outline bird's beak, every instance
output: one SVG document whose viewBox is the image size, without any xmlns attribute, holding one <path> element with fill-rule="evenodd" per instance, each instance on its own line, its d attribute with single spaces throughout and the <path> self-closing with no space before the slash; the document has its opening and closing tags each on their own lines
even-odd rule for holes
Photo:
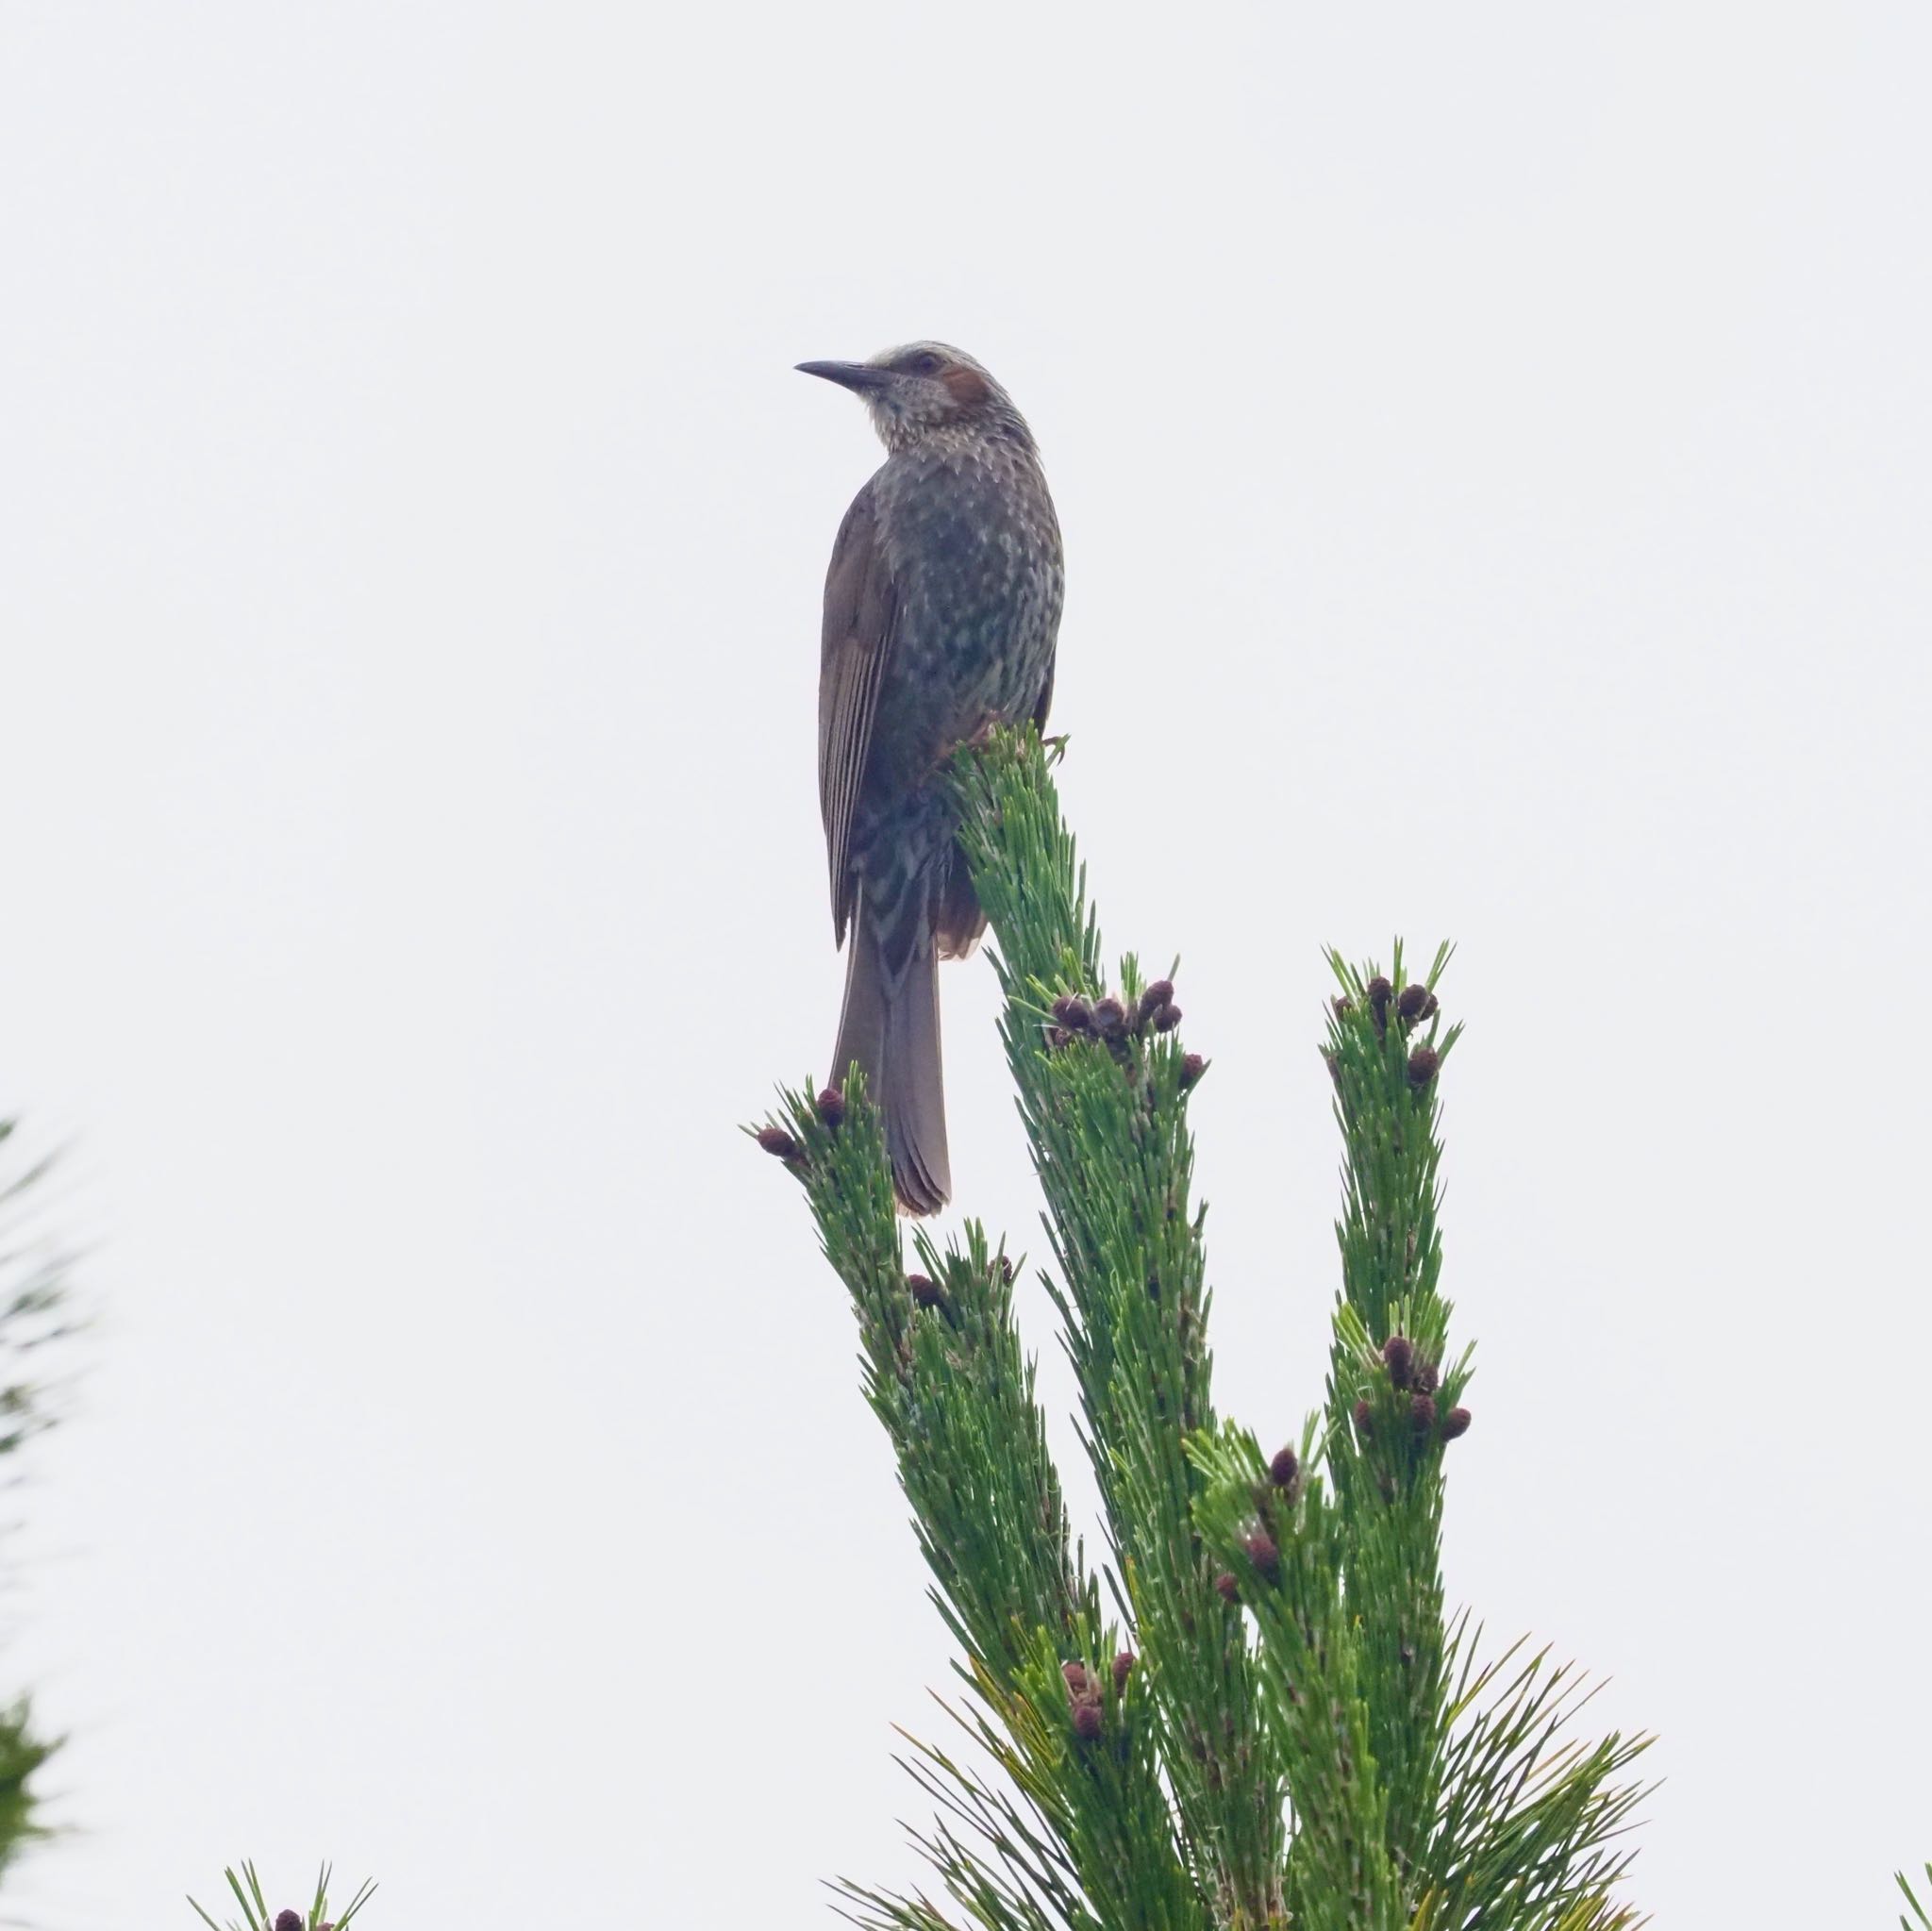
<svg viewBox="0 0 1932 1931">
<path fill-rule="evenodd" d="M 803 362 L 795 366 L 798 371 L 831 381 L 857 392 L 864 392 L 884 388 L 891 379 L 889 372 L 867 364 L 838 361 L 822 360 Z"/>
</svg>

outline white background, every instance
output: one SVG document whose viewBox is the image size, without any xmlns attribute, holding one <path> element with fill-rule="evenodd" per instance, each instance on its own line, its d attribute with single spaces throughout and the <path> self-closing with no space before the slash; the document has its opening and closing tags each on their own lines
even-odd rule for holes
<svg viewBox="0 0 1932 1931">
<path fill-rule="evenodd" d="M 908 1880 L 891 1723 L 932 1728 L 948 1656 L 855 1365 L 852 1323 L 787 1177 L 737 1134 L 777 1080 L 823 1071 L 838 1000 L 812 769 L 818 588 L 837 519 L 877 457 L 857 404 L 790 365 L 933 335 L 981 356 L 1031 416 L 1064 517 L 1071 585 L 1055 722 L 1109 942 L 1182 961 L 1188 1040 L 1216 1062 L 1197 1102 L 1223 1406 L 1281 1438 L 1320 1397 L 1337 1159 L 1317 1038 L 1328 941 L 1358 957 L 1454 937 L 1447 1283 L 1480 1361 L 1447 1518 L 1451 1595 L 1613 1677 L 1599 1720 L 1662 1733 L 1633 1894 L 1667 1926 L 1890 1923 L 1891 1868 L 1932 1853 L 1925 1615 L 1926 668 L 1931 29 L 1910 7 L 1241 8 L 12 4 L 0 9 L 0 1104 L 72 1147 L 63 1209 L 96 1319 L 70 1425 L 35 1457 L 4 1668 L 74 1740 L 53 1777 L 71 1836 L 25 1866 L 8 1902 L 56 1931 L 175 1924 L 246 1854 L 291 1898 L 323 1855 L 382 1878 L 381 1925 L 824 1924 L 823 1876 Z M 1041 1251 L 982 961 L 945 975 L 960 1203 Z M 1067 1391 L 1037 1288 L 1024 1307 L 1056 1404 Z"/>
</svg>

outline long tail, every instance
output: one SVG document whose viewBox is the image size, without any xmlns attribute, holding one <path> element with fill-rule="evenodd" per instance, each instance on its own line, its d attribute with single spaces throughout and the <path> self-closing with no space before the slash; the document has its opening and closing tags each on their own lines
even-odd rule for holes
<svg viewBox="0 0 1932 1931">
<path fill-rule="evenodd" d="M 866 1091 L 881 1108 L 897 1198 L 905 1211 L 918 1216 L 936 1212 L 950 1196 L 950 1174 L 944 1111 L 935 939 L 928 893 L 921 889 L 903 891 L 898 904 L 875 917 L 862 889 L 849 941 L 847 979 L 833 1062 L 832 1080 L 842 1085 L 855 1060 L 865 1076 Z"/>
</svg>

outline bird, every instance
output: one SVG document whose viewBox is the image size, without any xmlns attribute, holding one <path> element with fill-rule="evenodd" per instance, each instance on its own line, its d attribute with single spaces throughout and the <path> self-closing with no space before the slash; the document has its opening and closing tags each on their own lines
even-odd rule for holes
<svg viewBox="0 0 1932 1931">
<path fill-rule="evenodd" d="M 855 1065 L 881 1113 L 899 1210 L 917 1217 L 938 1212 L 952 1193 L 942 1082 L 937 961 L 970 954 L 986 927 L 941 778 L 950 755 L 997 723 L 1044 722 L 1051 700 L 1065 581 L 1061 535 L 1033 435 L 1007 391 L 971 355 L 938 341 L 916 341 L 858 362 L 806 361 L 796 368 L 853 391 L 863 401 L 888 457 L 852 501 L 835 541 L 824 590 L 819 706 L 819 778 L 836 941 L 848 947 L 846 979 L 833 1057 L 833 1085 L 842 1090 Z"/>
</svg>

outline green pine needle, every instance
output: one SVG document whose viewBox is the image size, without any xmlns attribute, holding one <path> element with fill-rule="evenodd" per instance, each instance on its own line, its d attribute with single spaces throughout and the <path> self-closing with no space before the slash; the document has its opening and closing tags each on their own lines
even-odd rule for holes
<svg viewBox="0 0 1932 1931">
<path fill-rule="evenodd" d="M 1932 1931 L 1932 1911 L 1926 1903 L 1922 1903 L 1903 1872 L 1895 1873 L 1895 1879 L 1912 1912 L 1910 1920 L 1902 1914 L 1899 1921 L 1903 1931 Z M 1927 1885 L 1927 1899 L 1932 1901 L 1932 1861 L 1924 1866 L 1924 1880 Z"/>
</svg>

